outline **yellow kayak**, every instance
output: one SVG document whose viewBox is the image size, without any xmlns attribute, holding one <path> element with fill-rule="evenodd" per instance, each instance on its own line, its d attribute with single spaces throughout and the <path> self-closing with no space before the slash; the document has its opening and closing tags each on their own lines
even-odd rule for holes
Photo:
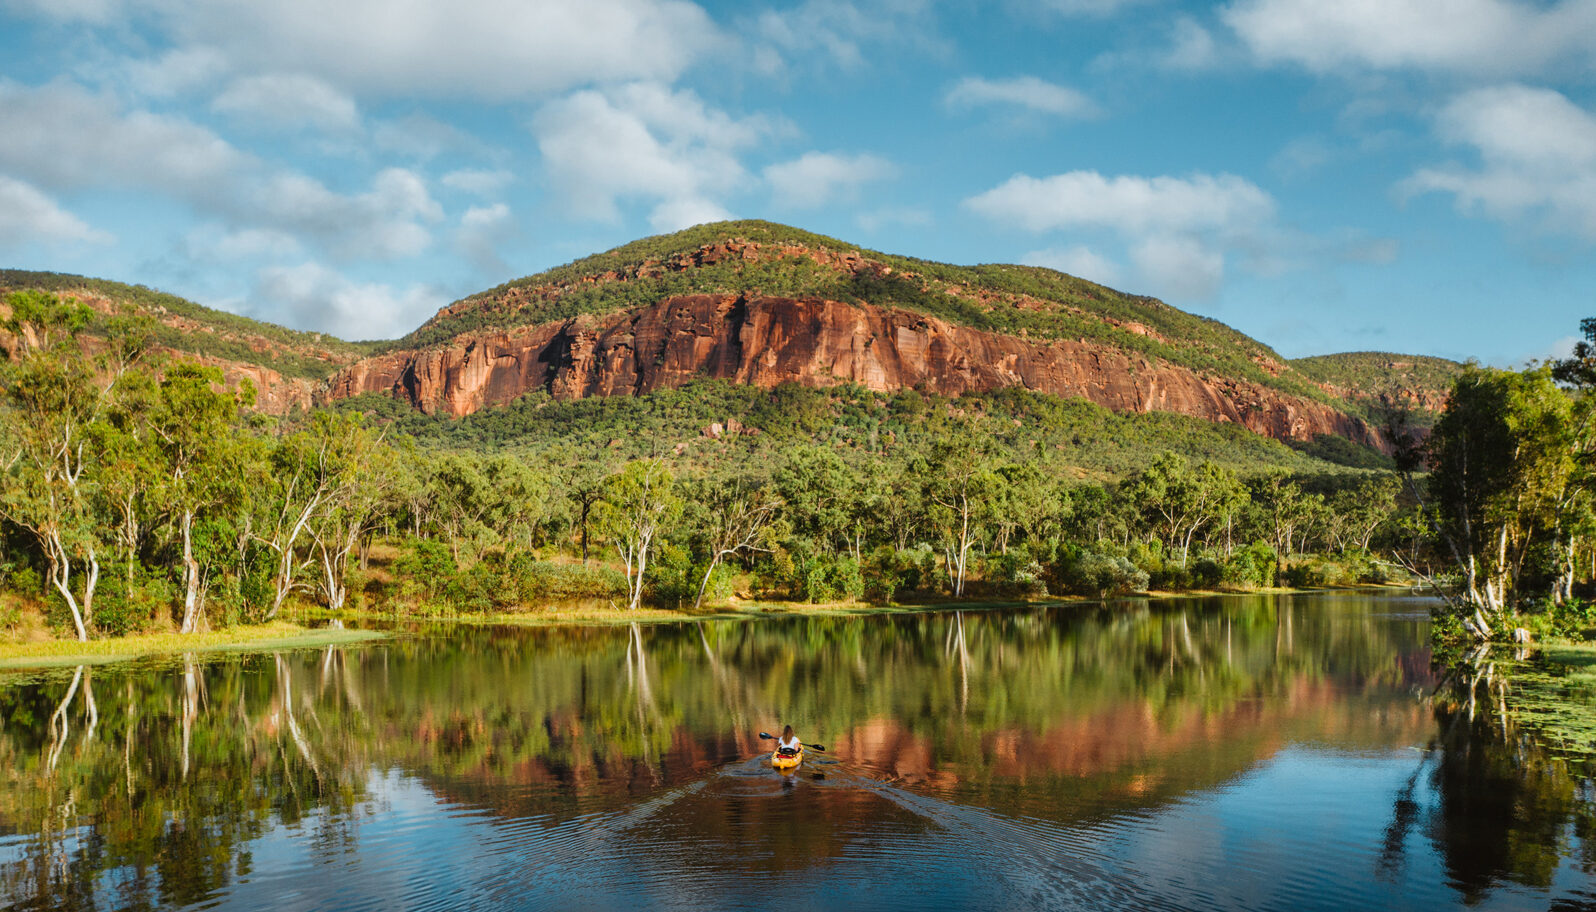
<svg viewBox="0 0 1596 912">
<path fill-rule="evenodd" d="M 801 746 L 796 754 L 784 756 L 778 752 L 773 752 L 771 758 L 771 764 L 773 768 L 780 770 L 786 770 L 795 768 L 802 763 L 804 752 Z"/>
</svg>

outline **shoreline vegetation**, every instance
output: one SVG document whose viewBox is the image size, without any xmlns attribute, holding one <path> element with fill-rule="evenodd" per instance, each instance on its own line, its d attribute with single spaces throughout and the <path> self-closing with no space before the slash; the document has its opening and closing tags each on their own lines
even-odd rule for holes
<svg viewBox="0 0 1596 912">
<path fill-rule="evenodd" d="M 182 361 L 152 362 L 150 328 L 136 313 L 108 318 L 47 292 L 10 293 L 0 340 L 13 347 L 0 367 L 0 632 L 18 626 L 22 604 L 43 604 L 45 626 L 87 640 L 149 631 L 218 629 L 277 619 L 287 606 L 310 602 L 330 612 L 402 605 L 413 615 L 494 614 L 525 605 L 591 599 L 626 607 L 702 605 L 737 597 L 773 602 L 891 604 L 940 598 L 1020 600 L 1067 595 L 1101 598 L 1151 590 L 1250 589 L 1379 583 L 1402 577 L 1374 555 L 1407 535 L 1395 475 L 1293 455 L 1296 472 L 1271 460 L 1290 449 L 1244 430 L 1145 422 L 1130 463 L 1097 462 L 1093 442 L 1133 428 L 1062 400 L 1015 389 L 965 398 L 782 385 L 770 390 L 704 385 L 662 396 L 589 400 L 578 411 L 548 405 L 540 425 L 507 437 L 421 444 L 390 417 L 331 409 L 277 419 L 257 412 L 249 383 L 229 386 L 215 368 Z M 96 357 L 85 358 L 76 336 L 93 327 Z M 737 402 L 746 420 L 703 420 Z"/>
<path fill-rule="evenodd" d="M 389 638 L 394 631 L 358 627 L 308 626 L 319 622 L 541 627 L 679 623 L 699 621 L 752 620 L 785 617 L 838 617 L 1064 607 L 1104 606 L 1108 600 L 1083 595 L 1027 599 L 974 598 L 879 604 L 856 602 L 818 603 L 730 599 L 696 609 L 643 606 L 634 610 L 607 603 L 567 603 L 520 611 L 483 614 L 417 613 L 405 611 L 346 610 L 335 615 L 303 604 L 285 612 L 286 618 L 196 633 L 150 632 L 82 641 L 49 635 L 37 621 L 29 627 L 33 640 L 0 640 L 0 672 L 133 660 L 150 656 L 195 652 L 250 651 L 351 645 Z M 1209 597 L 1407 590 L 1407 584 L 1307 589 L 1284 587 L 1250 590 L 1151 591 L 1121 595 L 1113 600 L 1166 601 Z"/>
</svg>

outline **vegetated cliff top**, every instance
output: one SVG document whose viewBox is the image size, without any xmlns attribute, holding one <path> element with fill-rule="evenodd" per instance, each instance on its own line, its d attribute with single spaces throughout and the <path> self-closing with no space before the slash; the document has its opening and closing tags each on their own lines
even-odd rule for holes
<svg viewBox="0 0 1596 912">
<path fill-rule="evenodd" d="M 1356 402 L 1389 405 L 1404 404 L 1420 414 L 1434 414 L 1443 408 L 1453 383 L 1465 368 L 1464 364 L 1444 358 L 1373 351 L 1361 351 L 1296 358 L 1290 362 L 1293 367 L 1334 395 Z"/>
<path fill-rule="evenodd" d="M 37 289 L 84 302 L 103 318 L 128 307 L 155 320 L 155 344 L 170 351 L 193 354 L 221 361 L 268 368 L 289 379 L 324 380 L 339 368 L 354 361 L 371 349 L 369 345 L 346 342 L 330 335 L 300 331 L 211 308 L 144 286 L 61 273 L 0 269 L 0 300 L 12 291 Z M 103 320 L 89 326 L 91 336 L 103 330 Z"/>
<path fill-rule="evenodd" d="M 1428 389 L 1448 389 L 1465 367 L 1462 363 L 1444 358 L 1377 351 L 1361 351 L 1329 354 L 1292 359 L 1290 364 L 1312 379 L 1349 389 L 1373 390 L 1394 377 Z"/>
<path fill-rule="evenodd" d="M 832 238 L 765 221 L 719 222 L 643 239 L 478 293 L 447 306 L 413 333 L 377 348 L 386 351 L 432 348 L 464 334 L 630 310 L 685 294 L 744 294 L 827 300 L 916 311 L 960 325 L 1037 340 L 1078 339 L 1103 343 L 1213 375 L 1242 378 L 1325 402 L 1331 398 L 1269 347 L 1217 321 L 1182 311 L 1151 297 L 1131 295 L 1047 268 L 999 264 L 958 266 L 869 250 Z"/>
</svg>

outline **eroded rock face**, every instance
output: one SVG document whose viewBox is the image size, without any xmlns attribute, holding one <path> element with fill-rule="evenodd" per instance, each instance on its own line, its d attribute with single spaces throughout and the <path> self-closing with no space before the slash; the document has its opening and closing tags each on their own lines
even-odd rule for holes
<svg viewBox="0 0 1596 912">
<path fill-rule="evenodd" d="M 1242 380 L 1210 376 L 1085 340 L 1034 341 L 959 326 L 915 312 L 818 300 L 728 295 L 694 295 L 671 298 L 627 313 L 463 335 L 446 347 L 392 353 L 360 361 L 335 374 L 321 398 L 338 399 L 376 391 L 406 399 L 425 412 L 460 417 L 541 388 L 559 399 L 646 393 L 706 377 L 770 387 L 788 381 L 822 387 L 850 381 L 881 392 L 913 387 L 947 396 L 1016 386 L 1064 397 L 1080 397 L 1120 412 L 1166 411 L 1237 424 L 1278 439 L 1307 439 L 1324 432 L 1379 446 L 1378 434 L 1362 422 L 1327 405 Z"/>
</svg>

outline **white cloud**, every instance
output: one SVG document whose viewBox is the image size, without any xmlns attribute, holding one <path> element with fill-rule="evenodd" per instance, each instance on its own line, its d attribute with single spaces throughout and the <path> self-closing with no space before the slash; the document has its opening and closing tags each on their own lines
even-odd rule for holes
<svg viewBox="0 0 1596 912">
<path fill-rule="evenodd" d="M 353 130 L 360 125 L 360 115 L 353 99 L 319 79 L 301 74 L 276 73 L 245 78 L 235 82 L 212 101 L 212 109 L 228 115 L 259 122 L 265 126 L 278 129 L 311 126 L 330 132 Z"/>
<path fill-rule="evenodd" d="M 447 173 L 440 178 L 440 183 L 450 188 L 481 197 L 488 197 L 498 193 L 515 180 L 514 174 L 506 170 L 461 169 Z"/>
<path fill-rule="evenodd" d="M 1114 262 L 1087 247 L 1079 246 L 1038 250 L 1026 254 L 1020 259 L 1023 264 L 1050 268 L 1104 285 L 1112 286 L 1120 280 L 1120 270 Z"/>
<path fill-rule="evenodd" d="M 124 73 L 127 84 L 138 94 L 155 97 L 167 97 L 211 88 L 231 67 L 220 51 L 206 47 L 191 47 L 173 50 L 153 59 L 122 60 L 117 68 Z"/>
<path fill-rule="evenodd" d="M 586 90 L 545 106 L 537 115 L 532 126 L 550 179 L 576 217 L 602 221 L 618 221 L 621 200 L 653 202 L 650 220 L 655 229 L 663 231 L 727 217 L 723 198 L 751 181 L 738 155 L 774 129 L 762 118 L 737 119 L 707 106 L 690 90 L 674 91 L 658 84 L 639 83 L 608 91 Z"/>
<path fill-rule="evenodd" d="M 209 131 L 182 119 L 142 111 L 122 112 L 108 96 L 93 95 L 69 83 L 54 83 L 35 89 L 0 80 L 0 123 L 28 124 L 30 129 L 0 129 L 0 167 L 25 174 L 38 183 L 57 188 L 112 184 L 183 193 L 197 186 L 214 188 L 252 169 L 249 157 Z"/>
<path fill-rule="evenodd" d="M 1581 108 L 1556 91 L 1519 85 L 1505 85 L 1478 89 L 1459 95 L 1440 110 L 1435 129 L 1446 142 L 1473 148 L 1481 161 L 1476 169 L 1453 163 L 1419 170 L 1401 186 L 1406 193 L 1441 192 L 1452 194 L 1462 212 L 1481 212 L 1500 219 L 1537 218 L 1549 229 L 1568 231 L 1596 240 L 1596 115 Z"/>
<path fill-rule="evenodd" d="M 445 296 L 434 288 L 417 285 L 398 291 L 386 284 L 358 282 L 320 264 L 309 262 L 290 267 L 269 267 L 259 272 L 250 308 L 251 316 L 277 323 L 327 332 L 346 339 L 394 338 L 416 327 L 446 302 Z"/>
<path fill-rule="evenodd" d="M 486 274 L 501 276 L 509 272 L 509 267 L 498 253 L 497 245 L 514 232 L 515 224 L 510 208 L 504 202 L 487 206 L 471 206 L 462 216 L 456 238 L 460 251 Z"/>
<path fill-rule="evenodd" d="M 123 112 L 111 99 L 63 82 L 31 89 L 0 81 L 0 122 L 31 124 L 30 130 L 0 130 L 0 168 L 52 189 L 110 188 L 157 191 L 189 205 L 199 214 L 222 218 L 232 230 L 255 228 L 303 234 L 344 257 L 404 257 L 420 251 L 430 239 L 425 224 L 443 216 L 418 175 L 398 168 L 378 173 L 367 192 L 343 194 L 302 173 L 277 168 L 233 146 L 205 128 L 179 118 L 142 111 Z"/>
<path fill-rule="evenodd" d="M 866 45 L 910 44 L 938 53 L 942 45 L 929 32 L 932 13 L 929 0 L 807 0 L 785 10 L 768 9 L 759 15 L 751 30 L 757 43 L 753 49 L 756 69 L 770 76 L 782 72 L 792 60 L 818 57 L 847 70 L 862 68 L 866 60 Z"/>
<path fill-rule="evenodd" d="M 1549 4 L 1491 0 L 1238 0 L 1221 11 L 1221 16 L 1262 63 L 1295 63 L 1317 72 L 1345 68 L 1412 68 L 1462 72 L 1533 73 L 1562 60 L 1588 66 L 1596 56 L 1596 1 L 1572 0 Z"/>
<path fill-rule="evenodd" d="M 396 167 L 378 172 L 368 192 L 351 195 L 333 192 L 316 180 L 297 174 L 280 174 L 255 186 L 250 214 L 269 223 L 314 236 L 329 249 L 344 257 L 404 258 L 423 251 L 430 243 L 430 234 L 422 223 L 439 221 L 443 216 L 441 208 L 430 196 L 423 180 L 413 172 Z"/>
<path fill-rule="evenodd" d="M 1092 171 L 1078 171 L 1040 179 L 1021 174 L 987 192 L 967 200 L 964 205 L 991 220 L 1035 231 L 1108 231 L 1126 246 L 1137 273 L 1132 278 L 1157 293 L 1187 299 L 1213 296 L 1223 280 L 1226 253 L 1234 252 L 1252 271 L 1272 271 L 1285 261 L 1282 250 L 1292 243 L 1276 224 L 1274 199 L 1261 188 L 1237 176 L 1196 174 L 1188 178 L 1124 176 L 1109 178 Z M 1086 248 L 1074 248 L 1056 252 L 1040 251 L 1031 255 L 1034 263 L 1051 256 L 1049 266 L 1071 260 L 1070 266 L 1115 272 L 1110 263 Z"/>
<path fill-rule="evenodd" d="M 293 236 L 281 231 L 265 229 L 247 229 L 230 231 L 215 225 L 207 225 L 190 232 L 185 245 L 187 255 L 193 258 L 209 260 L 229 264 L 258 259 L 279 259 L 298 254 L 302 246 Z"/>
<path fill-rule="evenodd" d="M 1089 117 L 1098 113 L 1098 109 L 1086 95 L 1077 90 L 1045 81 L 1033 76 L 1026 76 L 1005 80 L 990 80 L 978 77 L 966 77 L 946 93 L 945 103 L 952 108 L 963 109 L 997 104 L 1017 106 L 1044 113 L 1067 117 Z"/>
<path fill-rule="evenodd" d="M 1209 68 L 1218 61 L 1218 52 L 1214 38 L 1208 30 L 1189 16 L 1180 16 L 1173 23 L 1169 46 L 1159 58 L 1159 64 L 1168 69 L 1189 71 Z"/>
<path fill-rule="evenodd" d="M 871 154 L 845 155 L 829 153 L 810 152 L 795 160 L 771 165 L 764 169 L 763 176 L 770 186 L 777 206 L 802 209 L 820 208 L 842 200 L 854 200 L 863 184 L 892 178 L 898 171 L 890 161 Z"/>
<path fill-rule="evenodd" d="M 1073 228 L 1110 228 L 1130 235 L 1157 232 L 1228 231 L 1254 229 L 1273 221 L 1275 205 L 1270 195 L 1247 180 L 1233 175 L 1195 175 L 1189 178 L 1124 176 L 1108 178 L 1094 171 L 1076 171 L 1040 179 L 1021 174 L 987 192 L 966 201 L 967 206 L 995 221 L 1012 222 L 1033 231 Z"/>
<path fill-rule="evenodd" d="M 646 79 L 672 80 L 724 38 L 701 7 L 685 0 L 467 0 L 448 3 L 417 0 L 189 0 L 21 0 L 37 16 L 131 29 L 138 27 L 163 36 L 179 48 L 214 47 L 245 72 L 304 72 L 358 95 L 464 97 L 502 100 L 560 92 L 583 85 Z"/>
<path fill-rule="evenodd" d="M 13 244 L 36 240 L 51 241 L 108 243 L 112 240 L 109 235 L 93 229 L 36 188 L 23 182 L 0 175 L 0 242 Z"/>
<path fill-rule="evenodd" d="M 1131 255 L 1141 276 L 1161 293 L 1183 299 L 1208 299 L 1216 294 L 1222 282 L 1224 273 L 1224 254 L 1213 246 L 1193 237 L 1173 235 L 1156 235 L 1143 239 L 1132 247 Z"/>
<path fill-rule="evenodd" d="M 501 154 L 499 150 L 484 147 L 483 143 L 475 137 L 449 124 L 421 113 L 411 113 L 395 119 L 379 121 L 372 126 L 370 133 L 372 145 L 380 151 L 425 161 L 450 153 L 481 155 L 485 151 L 491 156 Z"/>
</svg>

